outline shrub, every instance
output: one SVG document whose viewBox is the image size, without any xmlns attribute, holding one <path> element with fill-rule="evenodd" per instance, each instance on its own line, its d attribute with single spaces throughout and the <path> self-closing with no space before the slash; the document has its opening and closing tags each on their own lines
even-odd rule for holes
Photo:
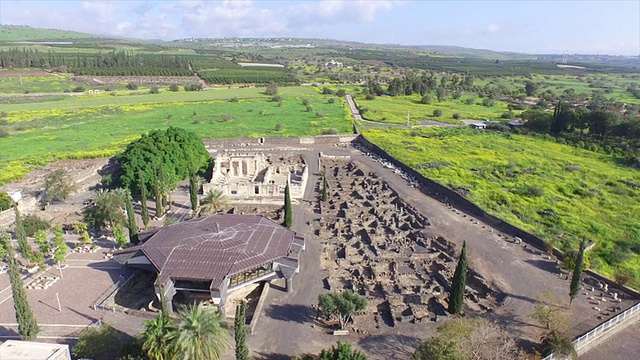
<svg viewBox="0 0 640 360">
<path fill-rule="evenodd" d="M 328 98 L 328 102 L 329 104 L 333 104 L 335 103 L 335 99 L 334 98 L 330 98 L 329 100 Z"/>
<path fill-rule="evenodd" d="M 158 86 L 152 86 L 149 91 L 150 92 L 148 93 L 155 94 L 159 93 L 159 89 Z"/>
<path fill-rule="evenodd" d="M 184 90 L 187 91 L 201 91 L 203 88 L 202 84 L 198 83 L 189 83 L 184 86 Z"/>
<path fill-rule="evenodd" d="M 79 93 L 79 92 L 83 92 L 85 91 L 85 87 L 80 85 L 77 86 L 72 89 L 72 92 Z"/>
<path fill-rule="evenodd" d="M 459 92 L 455 92 L 452 94 L 452 98 L 454 99 L 458 99 L 460 98 L 462 94 Z"/>
<path fill-rule="evenodd" d="M 278 95 L 276 95 L 271 98 L 271 101 L 276 102 L 281 102 L 283 100 L 282 96 Z"/>
<path fill-rule="evenodd" d="M 23 217 L 23 222 L 25 233 L 29 236 L 33 236 L 37 232 L 41 230 L 47 231 L 51 226 L 49 222 L 45 220 L 40 218 L 36 215 L 30 214 Z"/>
<path fill-rule="evenodd" d="M 12 198 L 5 192 L 0 192 L 0 211 L 3 211 L 8 209 L 14 206 L 14 202 Z"/>
<path fill-rule="evenodd" d="M 365 97 L 366 100 L 373 100 L 375 99 L 375 95 L 371 94 L 367 94 Z"/>
<path fill-rule="evenodd" d="M 234 98 L 230 98 L 228 101 L 232 103 L 236 103 L 240 101 L 239 100 L 237 97 L 232 97 Z"/>
<path fill-rule="evenodd" d="M 0 138 L 5 138 L 9 136 L 9 133 L 4 129 L 0 128 Z"/>
<path fill-rule="evenodd" d="M 134 83 L 128 83 L 126 86 L 127 89 L 130 90 L 136 90 L 138 89 L 138 85 Z"/>
<path fill-rule="evenodd" d="M 431 103 L 431 99 L 429 95 L 424 95 L 421 100 L 420 102 L 423 104 L 429 104 Z"/>
<path fill-rule="evenodd" d="M 482 104 L 483 106 L 490 107 L 494 106 L 496 102 L 495 101 L 494 99 L 489 98 L 485 98 L 484 100 L 483 98 Z"/>
<path fill-rule="evenodd" d="M 474 99 L 472 98 L 468 98 L 465 100 L 465 104 L 468 105 L 473 105 L 474 103 Z"/>
<path fill-rule="evenodd" d="M 306 109 L 307 112 L 311 112 L 313 111 L 313 107 L 311 106 L 307 106 Z"/>
<path fill-rule="evenodd" d="M 331 89 L 327 87 L 323 87 L 322 92 L 322 94 L 328 95 L 329 94 L 334 94 L 334 91 Z"/>
<path fill-rule="evenodd" d="M 316 112 L 316 117 L 321 118 L 325 116 L 324 113 L 320 112 Z"/>
<path fill-rule="evenodd" d="M 434 109 L 433 114 L 435 117 L 439 117 L 443 115 L 441 114 L 443 114 L 441 110 L 435 110 Z"/>
<path fill-rule="evenodd" d="M 452 119 L 459 119 L 461 118 L 461 114 L 459 113 L 454 113 L 452 117 L 454 118 Z"/>
<path fill-rule="evenodd" d="M 282 131 L 282 124 L 278 123 L 275 126 L 274 130 L 278 132 L 281 131 Z"/>
<path fill-rule="evenodd" d="M 336 96 L 340 97 L 344 97 L 346 95 L 346 91 L 344 89 L 340 89 L 336 92 Z"/>
<path fill-rule="evenodd" d="M 302 103 L 304 106 L 308 106 L 310 103 L 308 99 L 304 99 L 303 98 Z"/>
<path fill-rule="evenodd" d="M 179 86 L 176 84 L 171 84 L 169 87 L 169 91 L 175 92 L 179 91 Z"/>
</svg>

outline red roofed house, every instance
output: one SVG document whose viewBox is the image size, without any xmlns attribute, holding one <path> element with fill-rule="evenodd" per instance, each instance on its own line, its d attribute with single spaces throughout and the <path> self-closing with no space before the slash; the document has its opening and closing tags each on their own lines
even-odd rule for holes
<svg viewBox="0 0 640 360">
<path fill-rule="evenodd" d="M 225 214 L 208 216 L 176 224 L 158 229 L 146 234 L 141 234 L 142 243 L 115 253 L 114 257 L 123 267 L 123 274 L 126 278 L 138 269 L 154 272 L 159 276 L 155 286 L 155 291 L 158 298 L 162 287 L 168 307 L 173 310 L 172 300 L 179 291 L 190 293 L 209 293 L 212 301 L 224 314 L 226 301 L 229 294 L 248 285 L 263 281 L 280 278 L 285 278 L 287 291 L 291 291 L 293 274 L 299 272 L 299 256 L 305 245 L 304 238 L 280 225 L 262 216 L 256 215 L 233 215 Z"/>
</svg>

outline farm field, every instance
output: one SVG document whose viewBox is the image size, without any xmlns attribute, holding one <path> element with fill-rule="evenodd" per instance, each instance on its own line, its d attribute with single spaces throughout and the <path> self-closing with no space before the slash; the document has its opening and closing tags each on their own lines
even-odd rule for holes
<svg viewBox="0 0 640 360">
<path fill-rule="evenodd" d="M 475 119 L 479 120 L 486 118 L 493 120 L 498 120 L 502 114 L 508 112 L 507 103 L 496 99 L 494 105 L 489 107 L 482 105 L 482 98 L 469 94 L 464 94 L 458 99 L 453 99 L 449 96 L 445 101 L 438 102 L 435 95 L 431 93 L 432 101 L 429 105 L 420 103 L 421 97 L 417 94 L 406 96 L 378 96 L 371 100 L 366 100 L 364 95 L 358 94 L 355 99 L 360 109 L 366 109 L 362 116 L 368 120 L 385 123 L 407 124 L 407 111 L 410 111 L 410 118 L 413 125 L 419 124 L 423 120 L 428 120 L 456 124 L 461 122 L 453 118 L 453 113 L 459 113 L 461 119 Z M 443 114 L 438 117 L 434 116 L 434 110 L 440 110 Z M 468 105 L 464 102 L 468 99 L 473 99 L 473 105 Z M 514 114 L 519 114 L 519 111 L 514 111 Z"/>
<path fill-rule="evenodd" d="M 521 135 L 480 132 L 464 128 L 423 128 L 411 130 L 389 129 L 369 129 L 364 132 L 368 139 L 382 147 L 395 157 L 429 177 L 450 187 L 467 193 L 468 198 L 489 212 L 513 224 L 538 235 L 563 250 L 576 249 L 581 238 L 585 237 L 596 242 L 595 248 L 587 254 L 593 269 L 609 276 L 623 273 L 632 274 L 631 284 L 636 287 L 640 286 L 640 204 L 640 175 L 637 170 L 616 165 L 613 156 L 575 148 L 539 138 Z"/>
<path fill-rule="evenodd" d="M 75 109 L 106 106 L 115 106 L 145 104 L 218 100 L 237 98 L 271 98 L 264 94 L 264 87 L 256 87 L 236 88 L 220 87 L 202 91 L 184 91 L 174 92 L 164 91 L 157 94 L 153 94 L 146 92 L 131 94 L 105 94 L 70 97 L 62 100 L 23 104 L 13 104 L 3 105 L 3 111 L 9 114 L 8 120 L 12 121 L 28 119 L 30 115 L 25 111 L 49 111 L 59 109 Z M 280 87 L 279 92 L 282 98 L 308 96 L 317 96 L 317 92 L 310 88 L 297 86 L 298 87 Z M 11 114 L 18 111 L 26 115 Z"/>
<path fill-rule="evenodd" d="M 0 156 L 0 184 L 22 177 L 32 168 L 63 158 L 88 158 L 114 155 L 142 134 L 151 130 L 175 126 L 191 130 L 203 138 L 234 137 L 278 137 L 319 135 L 325 133 L 348 133 L 352 131 L 352 124 L 345 110 L 344 100 L 337 98 L 333 104 L 328 102 L 329 97 L 320 95 L 312 91 L 282 88 L 282 94 L 296 94 L 296 97 L 285 95 L 281 105 L 268 99 L 240 99 L 236 102 L 224 101 L 204 101 L 192 102 L 178 101 L 181 95 L 219 94 L 238 95 L 237 89 L 216 91 L 174 93 L 176 101 L 128 105 L 111 101 L 109 106 L 99 106 L 56 110 L 54 105 L 47 110 L 9 112 L 4 120 L 9 123 L 4 127 L 10 135 L 2 139 L 2 152 Z M 258 95 L 263 89 L 241 89 L 252 91 L 243 93 Z M 301 102 L 306 98 L 313 111 L 307 111 L 307 106 Z M 146 95 L 122 97 L 127 98 L 146 97 Z M 114 100 L 120 97 L 107 97 L 106 100 Z M 55 104 L 64 104 L 65 100 L 59 100 Z M 81 101 L 90 99 L 69 99 Z M 164 94 L 152 94 L 156 97 Z"/>
</svg>

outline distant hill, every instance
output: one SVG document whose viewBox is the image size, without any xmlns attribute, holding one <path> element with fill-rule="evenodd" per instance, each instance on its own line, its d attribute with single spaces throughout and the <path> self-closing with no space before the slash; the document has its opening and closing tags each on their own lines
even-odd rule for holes
<svg viewBox="0 0 640 360">
<path fill-rule="evenodd" d="M 34 41 L 49 41 L 53 42 L 58 41 L 71 41 L 75 39 L 107 39 L 97 35 L 62 30 L 46 29 L 34 28 L 26 26 L 4 25 L 0 25 L 0 42 L 11 42 Z"/>
</svg>

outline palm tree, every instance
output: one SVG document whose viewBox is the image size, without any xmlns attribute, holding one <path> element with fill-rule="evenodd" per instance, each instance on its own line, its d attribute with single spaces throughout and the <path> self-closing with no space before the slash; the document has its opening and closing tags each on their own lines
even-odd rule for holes
<svg viewBox="0 0 640 360">
<path fill-rule="evenodd" d="M 201 201 L 201 213 L 206 214 L 213 214 L 220 210 L 228 204 L 228 201 L 226 197 L 220 189 L 212 189 L 207 192 L 204 197 Z"/>
<path fill-rule="evenodd" d="M 220 312 L 211 308 L 205 308 L 202 304 L 194 305 L 190 307 L 184 307 L 177 313 L 178 323 L 174 332 L 173 343 L 173 348 L 176 350 L 174 359 L 179 360 L 197 360 L 201 359 L 216 360 L 220 359 L 221 352 L 230 347 L 229 334 L 226 323 L 222 319 Z"/>
<path fill-rule="evenodd" d="M 152 360 L 168 360 L 173 358 L 172 355 L 173 351 L 172 342 L 175 332 L 175 327 L 172 323 L 170 318 L 163 313 L 154 320 L 150 320 L 145 322 L 146 329 L 142 332 L 141 336 L 143 343 L 142 347 L 148 357 Z"/>
</svg>

